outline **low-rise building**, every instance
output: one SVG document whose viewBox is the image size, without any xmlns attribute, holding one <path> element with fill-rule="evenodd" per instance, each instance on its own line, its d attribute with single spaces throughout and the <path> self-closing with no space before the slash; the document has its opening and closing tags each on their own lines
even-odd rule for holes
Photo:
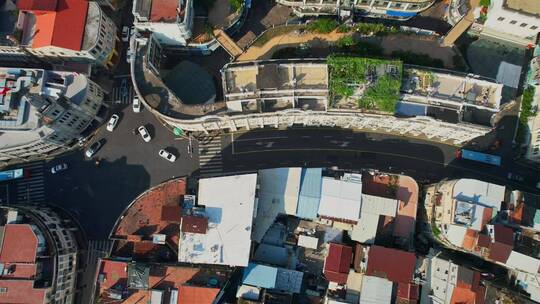
<svg viewBox="0 0 540 304">
<path fill-rule="evenodd" d="M 133 303 L 137 302 L 148 303 L 195 304 L 212 304 L 219 296 L 221 289 L 227 280 L 226 271 L 219 273 L 207 269 L 181 266 L 158 264 L 148 264 L 136 262 L 130 262 L 108 258 L 99 260 L 95 280 L 95 291 L 92 303 Z"/>
<path fill-rule="evenodd" d="M 82 74 L 66 72 L 49 71 L 37 69 L 0 68 L 0 161 L 22 161 L 32 158 L 46 157 L 50 155 L 65 151 L 71 147 L 76 140 L 86 136 L 97 126 L 102 122 L 107 110 L 104 101 L 104 91 L 95 83 Z"/>
<path fill-rule="evenodd" d="M 436 1 L 430 0 L 411 0 L 407 1 L 397 0 L 388 1 L 378 0 L 357 0 L 348 2 L 338 1 L 301 1 L 279 0 L 278 3 L 292 7 L 295 14 L 302 17 L 307 16 L 338 15 L 344 17 L 354 15 L 378 18 L 384 18 L 402 20 L 408 19 L 416 15 L 420 12 L 430 7 Z"/>
<path fill-rule="evenodd" d="M 540 284 L 535 283 L 535 278 L 540 278 L 540 260 L 536 258 L 538 254 L 536 249 L 539 245 L 537 233 L 530 229 L 525 229 L 516 224 L 521 216 L 517 206 L 507 200 L 506 187 L 477 180 L 465 179 L 445 181 L 430 187 L 427 191 L 425 205 L 428 219 L 432 224 L 433 237 L 447 247 L 475 255 L 483 259 L 505 267 L 515 274 L 523 284 L 522 288 L 530 294 L 531 299 L 537 301 L 540 296 Z"/>
<path fill-rule="evenodd" d="M 192 35 L 193 19 L 194 15 L 193 4 L 193 0 L 134 0 L 133 5 L 132 12 L 134 16 L 134 25 L 137 30 L 143 32 L 151 32 L 153 37 L 160 45 L 179 46 L 183 46 L 187 45 L 187 41 Z"/>
<path fill-rule="evenodd" d="M 119 56 L 120 41 L 117 35 L 117 28 L 111 18 L 107 16 L 96 2 L 81 0 L 49 0 L 41 2 L 31 0 L 17 1 L 19 15 L 15 31 L 11 37 L 12 45 L 0 45 L 0 55 L 24 57 L 36 57 L 48 62 L 59 64 L 70 62 L 87 63 L 110 69 L 118 62 Z"/>
<path fill-rule="evenodd" d="M 86 247 L 80 228 L 65 212 L 39 206 L 22 206 L 18 207 L 0 207 L 1 235 L 0 254 L 0 303 L 30 303 L 34 304 L 57 303 L 80 303 L 80 287 L 77 281 L 78 276 L 85 266 L 81 257 Z"/>
<path fill-rule="evenodd" d="M 510 0 L 491 0 L 488 8 L 487 17 L 482 30 L 481 35 L 498 39 L 524 46 L 536 44 L 538 34 L 540 31 L 540 4 L 536 1 Z"/>
</svg>

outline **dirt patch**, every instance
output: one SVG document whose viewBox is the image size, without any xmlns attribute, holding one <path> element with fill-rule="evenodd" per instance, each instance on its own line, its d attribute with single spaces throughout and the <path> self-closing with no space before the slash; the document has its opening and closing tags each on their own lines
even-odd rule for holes
<svg viewBox="0 0 540 304">
<path fill-rule="evenodd" d="M 381 41 L 381 46 L 383 47 L 385 55 L 389 55 L 394 51 L 408 51 L 413 53 L 424 54 L 428 55 L 432 58 L 443 60 L 445 67 L 454 67 L 453 58 L 456 54 L 452 47 L 444 47 L 439 44 L 437 37 L 420 36 L 401 34 L 397 35 L 385 36 Z"/>
</svg>

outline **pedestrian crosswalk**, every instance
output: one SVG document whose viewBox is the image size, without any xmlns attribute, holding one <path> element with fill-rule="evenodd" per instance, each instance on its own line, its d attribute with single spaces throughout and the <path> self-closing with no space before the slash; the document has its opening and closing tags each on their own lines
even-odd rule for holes
<svg viewBox="0 0 540 304">
<path fill-rule="evenodd" d="M 131 85 L 127 85 L 126 87 L 113 87 L 111 94 L 111 99 L 113 103 L 118 104 L 129 104 L 132 102 L 134 95 L 134 91 Z"/>
<path fill-rule="evenodd" d="M 44 202 L 46 194 L 45 190 L 44 173 L 44 164 L 45 163 L 42 161 L 30 163 L 20 165 L 17 167 L 25 170 L 25 177 L 21 179 L 15 181 L 14 185 L 15 187 L 15 198 L 12 202 L 10 199 L 10 203 L 37 203 Z"/>
<path fill-rule="evenodd" d="M 103 258 L 108 256 L 112 248 L 113 244 L 113 242 L 109 240 L 96 240 L 94 241 L 89 241 L 88 244 L 88 258 L 87 263 L 91 266 L 95 266 L 95 264 L 99 258 Z"/>
<path fill-rule="evenodd" d="M 212 137 L 205 137 L 199 140 L 199 163 L 200 173 L 201 177 L 205 177 L 219 174 L 223 172 L 222 151 L 221 136 L 217 135 Z"/>
</svg>

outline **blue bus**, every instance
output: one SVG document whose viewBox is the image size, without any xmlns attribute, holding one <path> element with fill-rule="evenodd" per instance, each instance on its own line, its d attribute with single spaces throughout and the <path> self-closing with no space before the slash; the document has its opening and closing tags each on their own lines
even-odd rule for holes
<svg viewBox="0 0 540 304">
<path fill-rule="evenodd" d="M 0 171 L 0 182 L 8 181 L 18 179 L 24 177 L 25 174 L 24 169 L 12 169 L 14 170 L 10 170 Z"/>
<path fill-rule="evenodd" d="M 458 151 L 457 155 L 456 155 L 458 159 L 463 159 L 475 161 L 479 162 L 496 166 L 501 166 L 501 157 L 496 155 L 488 154 L 480 152 L 463 149 L 462 149 Z"/>
</svg>

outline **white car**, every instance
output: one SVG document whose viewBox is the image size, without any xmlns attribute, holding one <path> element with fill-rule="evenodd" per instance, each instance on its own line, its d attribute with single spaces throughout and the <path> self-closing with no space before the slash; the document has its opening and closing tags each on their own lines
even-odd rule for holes
<svg viewBox="0 0 540 304">
<path fill-rule="evenodd" d="M 141 111 L 141 103 L 139 99 L 137 98 L 139 97 L 135 97 L 133 100 L 133 102 L 132 106 L 133 112 L 138 113 Z"/>
<path fill-rule="evenodd" d="M 128 42 L 130 37 L 130 28 L 128 26 L 124 26 L 122 29 L 122 41 L 124 42 Z"/>
<path fill-rule="evenodd" d="M 151 137 L 147 130 L 144 126 L 140 126 L 137 130 L 145 142 L 150 142 L 151 138 Z"/>
<path fill-rule="evenodd" d="M 55 174 L 65 170 L 67 170 L 68 166 L 66 163 L 61 163 L 51 168 L 51 170 L 50 170 L 52 174 Z"/>
<path fill-rule="evenodd" d="M 114 130 L 119 120 L 119 116 L 117 114 L 113 114 L 107 124 L 107 125 L 106 129 L 111 132 Z"/>
<path fill-rule="evenodd" d="M 166 151 L 167 150 L 161 149 L 158 154 L 163 158 L 171 162 L 174 162 L 176 160 L 176 156 L 171 153 Z"/>
</svg>

